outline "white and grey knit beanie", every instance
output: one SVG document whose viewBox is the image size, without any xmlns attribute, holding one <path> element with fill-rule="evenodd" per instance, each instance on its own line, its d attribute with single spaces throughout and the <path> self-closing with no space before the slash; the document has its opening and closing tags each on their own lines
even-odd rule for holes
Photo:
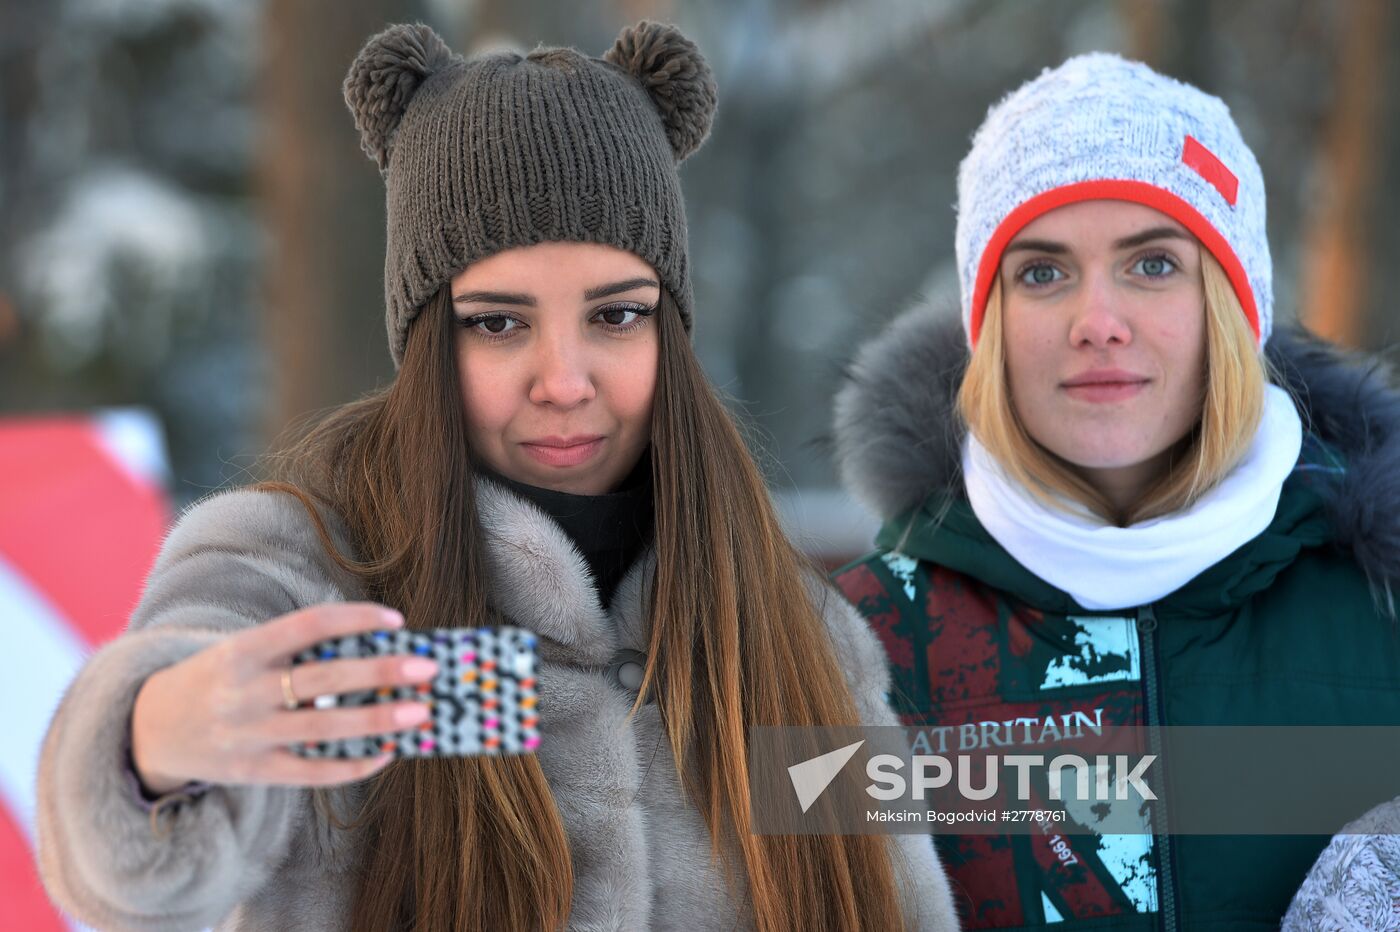
<svg viewBox="0 0 1400 932">
<path fill-rule="evenodd" d="M 1216 97 L 1111 53 L 1092 53 L 1072 58 L 1026 83 L 991 108 L 959 170 L 956 242 L 964 324 L 970 343 L 975 344 L 987 298 L 1006 245 L 1027 223 L 1057 207 L 1088 200 L 1111 199 L 1137 202 L 1161 211 L 1183 225 L 1210 251 L 1229 276 L 1261 348 L 1270 335 L 1272 318 L 1272 267 L 1265 226 L 1265 191 L 1261 170 L 1224 103 Z"/>
</svg>

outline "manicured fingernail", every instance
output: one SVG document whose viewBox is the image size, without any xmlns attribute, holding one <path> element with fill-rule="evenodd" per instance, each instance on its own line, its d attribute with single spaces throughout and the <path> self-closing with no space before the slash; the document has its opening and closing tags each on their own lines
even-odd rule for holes
<svg viewBox="0 0 1400 932">
<path fill-rule="evenodd" d="M 381 614 L 382 620 L 387 626 L 394 627 L 402 627 L 404 624 L 404 619 L 401 613 L 396 610 L 390 609 L 386 609 Z"/>
<path fill-rule="evenodd" d="M 424 679 L 434 675 L 439 667 L 435 661 L 415 657 L 404 662 L 402 668 L 403 676 L 414 679 Z"/>
<path fill-rule="evenodd" d="M 429 709 L 423 704 L 416 703 L 411 705 L 400 707 L 395 710 L 394 717 L 396 724 L 403 726 L 414 725 L 426 720 L 429 716 Z"/>
</svg>

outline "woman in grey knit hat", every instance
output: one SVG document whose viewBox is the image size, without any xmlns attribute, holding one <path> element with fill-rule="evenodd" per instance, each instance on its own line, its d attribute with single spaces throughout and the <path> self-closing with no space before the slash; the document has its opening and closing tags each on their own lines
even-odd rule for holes
<svg viewBox="0 0 1400 932">
<path fill-rule="evenodd" d="M 781 531 L 758 470 L 699 366 L 688 338 L 693 310 L 678 165 L 705 140 L 715 108 L 715 84 L 697 48 L 669 26 L 629 27 L 601 60 L 564 47 L 459 58 L 426 26 L 395 26 L 369 40 L 345 80 L 346 101 L 387 185 L 386 323 L 397 375 L 390 386 L 336 410 L 279 458 L 276 481 L 210 496 L 186 512 L 168 537 L 125 634 L 93 656 L 67 694 L 46 737 L 39 776 L 40 867 L 50 893 L 68 912 L 99 928 L 222 929 L 955 929 L 948 890 L 927 837 L 755 834 L 746 746 L 753 726 L 892 724 L 883 654 L 867 626 L 802 560 Z M 482 627 L 502 622 L 538 636 L 541 743 L 536 754 L 404 759 L 303 759 L 286 745 L 399 731 L 425 721 L 424 704 L 406 701 L 343 709 L 308 708 L 305 698 L 428 682 L 434 663 L 402 658 L 287 664 L 297 652 L 327 637 L 394 628 Z"/>
</svg>

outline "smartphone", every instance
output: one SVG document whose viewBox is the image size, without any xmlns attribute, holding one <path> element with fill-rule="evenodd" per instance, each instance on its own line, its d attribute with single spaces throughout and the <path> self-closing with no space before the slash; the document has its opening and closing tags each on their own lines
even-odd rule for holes
<svg viewBox="0 0 1400 932">
<path fill-rule="evenodd" d="M 293 664 L 392 655 L 417 655 L 438 661 L 438 672 L 431 682 L 317 697 L 312 704 L 317 708 L 342 708 L 417 698 L 430 704 L 432 716 L 420 725 L 395 733 L 292 745 L 294 751 L 309 758 L 359 758 L 391 753 L 398 757 L 464 756 L 533 753 L 540 743 L 536 684 L 537 652 L 535 635 L 519 628 L 507 627 L 377 631 L 327 640 L 304 650 L 293 658 Z"/>
</svg>

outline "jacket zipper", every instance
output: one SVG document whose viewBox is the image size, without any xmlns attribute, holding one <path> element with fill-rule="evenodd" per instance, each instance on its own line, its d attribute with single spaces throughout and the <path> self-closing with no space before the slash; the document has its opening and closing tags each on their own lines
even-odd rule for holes
<svg viewBox="0 0 1400 932">
<path fill-rule="evenodd" d="M 1156 639 L 1157 621 L 1152 604 L 1138 607 L 1136 621 L 1140 637 L 1145 694 L 1145 711 L 1150 753 L 1154 755 L 1158 766 L 1162 767 L 1162 713 Z M 1166 790 L 1164 779 L 1159 781 L 1159 798 L 1153 808 L 1154 843 L 1158 845 L 1160 877 L 1160 912 L 1165 932 L 1174 932 L 1178 929 L 1170 837 L 1167 832 Z"/>
</svg>

